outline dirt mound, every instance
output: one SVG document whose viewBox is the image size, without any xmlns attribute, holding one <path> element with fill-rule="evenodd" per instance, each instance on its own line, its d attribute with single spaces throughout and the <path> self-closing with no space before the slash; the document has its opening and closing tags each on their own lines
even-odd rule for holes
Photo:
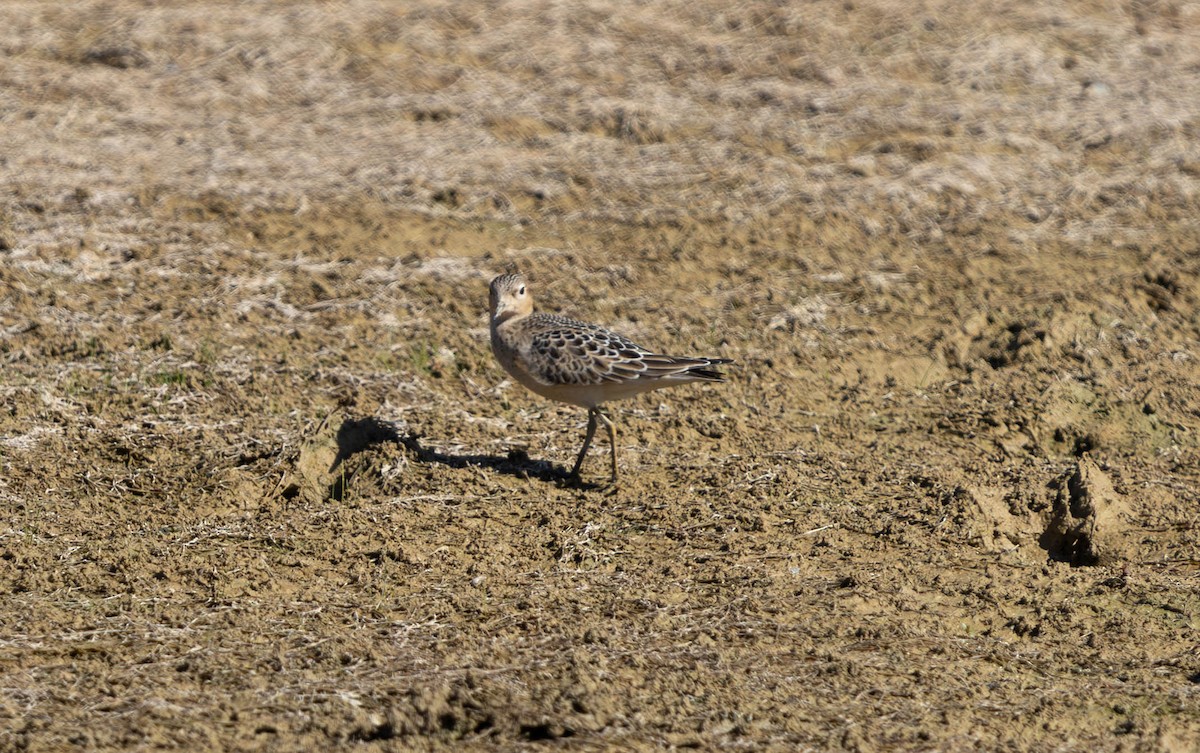
<svg viewBox="0 0 1200 753">
<path fill-rule="evenodd" d="M 1136 519 L 1125 500 L 1115 492 L 1111 481 L 1096 463 L 1085 457 L 1076 466 L 1074 470 L 1057 484 L 1058 491 L 1049 521 L 1041 540 L 1042 546 L 1054 557 L 1078 565 L 1116 564 L 1129 561 L 1137 552 L 1124 539 L 1131 522 Z"/>
</svg>

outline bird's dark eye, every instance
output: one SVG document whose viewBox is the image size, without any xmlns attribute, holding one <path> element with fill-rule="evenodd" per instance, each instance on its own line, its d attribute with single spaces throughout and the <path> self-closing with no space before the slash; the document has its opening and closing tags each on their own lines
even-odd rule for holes
<svg viewBox="0 0 1200 753">
<path fill-rule="evenodd" d="M 518 291 L 518 295 L 525 295 L 526 291 L 526 290 L 525 286 L 521 286 Z"/>
</svg>

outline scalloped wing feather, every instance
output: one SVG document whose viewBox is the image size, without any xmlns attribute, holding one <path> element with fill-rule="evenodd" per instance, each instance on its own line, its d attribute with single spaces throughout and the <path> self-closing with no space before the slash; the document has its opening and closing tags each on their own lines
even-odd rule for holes
<svg viewBox="0 0 1200 753">
<path fill-rule="evenodd" d="M 534 314 L 523 323 L 529 335 L 529 350 L 521 356 L 527 371 L 545 384 L 572 385 L 595 385 L 607 382 L 631 382 L 645 380 L 679 382 L 702 381 L 724 381 L 723 375 L 710 367 L 731 362 L 727 359 L 679 357 L 653 353 L 624 337 L 599 326 L 559 316 Z"/>
</svg>

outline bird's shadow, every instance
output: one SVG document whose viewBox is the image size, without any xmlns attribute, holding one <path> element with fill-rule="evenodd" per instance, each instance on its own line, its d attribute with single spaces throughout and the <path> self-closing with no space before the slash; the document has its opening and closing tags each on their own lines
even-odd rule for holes
<svg viewBox="0 0 1200 753">
<path fill-rule="evenodd" d="M 373 417 L 344 419 L 336 434 L 337 454 L 329 471 L 334 471 L 352 456 L 373 446 L 389 442 L 400 444 L 419 462 L 440 464 L 452 468 L 479 467 L 522 478 L 531 478 L 565 487 L 589 489 L 598 487 L 571 476 L 564 470 L 548 461 L 531 459 L 523 449 L 514 449 L 505 456 L 478 454 L 457 454 L 447 453 L 422 445 L 420 434 L 404 430 L 394 423 Z"/>
</svg>

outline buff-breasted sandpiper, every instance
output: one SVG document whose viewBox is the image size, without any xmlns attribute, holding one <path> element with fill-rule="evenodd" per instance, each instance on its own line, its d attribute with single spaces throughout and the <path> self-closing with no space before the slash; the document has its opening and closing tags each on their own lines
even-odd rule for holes
<svg viewBox="0 0 1200 753">
<path fill-rule="evenodd" d="M 533 312 L 533 298 L 523 277 L 518 274 L 504 274 L 493 279 L 490 285 L 490 326 L 492 351 L 502 367 L 521 384 L 541 396 L 589 409 L 585 440 L 569 475 L 576 479 L 594 436 L 598 419 L 607 427 L 611 449 L 611 481 L 615 484 L 618 476 L 615 423 L 601 407 L 603 403 L 657 389 L 694 382 L 724 382 L 724 377 L 714 366 L 731 363 L 731 359 L 670 356 L 656 353 L 602 327 L 560 316 Z"/>
</svg>

